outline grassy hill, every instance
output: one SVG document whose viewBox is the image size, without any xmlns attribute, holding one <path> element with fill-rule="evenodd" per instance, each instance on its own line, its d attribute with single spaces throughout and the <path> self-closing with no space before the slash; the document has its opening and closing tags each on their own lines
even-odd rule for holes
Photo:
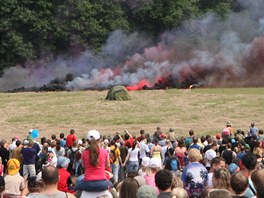
<svg viewBox="0 0 264 198">
<path fill-rule="evenodd" d="M 121 132 L 127 129 L 132 132 L 138 134 L 141 128 L 152 134 L 159 125 L 163 131 L 167 131 L 169 128 L 173 127 L 179 135 L 187 135 L 190 128 L 193 128 L 198 135 L 211 134 L 215 134 L 221 131 L 225 125 L 226 121 L 230 120 L 233 124 L 235 130 L 239 128 L 247 132 L 251 122 L 255 121 L 258 128 L 264 128 L 264 88 L 227 88 L 211 89 L 203 88 L 201 89 L 178 89 L 156 90 L 146 90 L 130 92 L 132 100 L 128 101 L 107 101 L 103 99 L 107 96 L 107 91 L 84 91 L 72 92 L 4 93 L 0 93 L 0 107 L 1 115 L 0 119 L 1 127 L 1 137 L 10 141 L 16 134 L 21 138 L 26 137 L 28 130 L 32 128 L 40 130 L 40 136 L 50 137 L 51 134 L 58 134 L 61 132 L 68 134 L 71 128 L 75 129 L 78 137 L 84 137 L 89 129 L 97 129 L 104 135 L 113 134 L 118 131 Z"/>
</svg>

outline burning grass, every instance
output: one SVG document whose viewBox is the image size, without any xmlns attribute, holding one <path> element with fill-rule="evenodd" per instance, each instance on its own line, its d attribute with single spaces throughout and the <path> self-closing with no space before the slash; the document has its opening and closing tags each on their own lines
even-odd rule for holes
<svg viewBox="0 0 264 198">
<path fill-rule="evenodd" d="M 194 128 L 197 133 L 201 135 L 210 133 L 214 134 L 222 130 L 226 121 L 230 119 L 235 129 L 240 128 L 247 131 L 251 121 L 255 121 L 258 128 L 264 129 L 264 123 L 263 117 L 264 111 L 264 88 L 238 88 L 234 89 L 228 88 L 209 89 L 203 88 L 201 89 L 183 89 L 149 90 L 135 91 L 129 92 L 131 96 L 132 100 L 128 101 L 108 101 L 104 100 L 108 91 L 89 91 L 67 92 L 41 92 L 37 93 L 33 92 L 17 93 L 0 93 L 0 109 L 2 113 L 0 118 L 1 128 L 1 136 L 9 141 L 12 136 L 19 135 L 22 139 L 26 136 L 28 129 L 33 128 L 39 129 L 42 136 L 48 136 L 54 133 L 57 134 L 64 131 L 67 135 L 72 127 L 76 130 L 79 137 L 85 136 L 88 129 L 96 128 L 106 134 L 113 134 L 117 131 L 122 131 L 125 129 L 139 133 L 139 129 L 144 129 L 148 132 L 153 132 L 158 125 L 165 131 L 172 127 L 181 135 L 187 135 L 189 128 Z"/>
</svg>

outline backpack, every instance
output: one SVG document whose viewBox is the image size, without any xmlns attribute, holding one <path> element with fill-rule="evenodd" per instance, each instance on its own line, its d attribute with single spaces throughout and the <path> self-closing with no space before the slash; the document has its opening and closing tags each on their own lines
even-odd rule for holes
<svg viewBox="0 0 264 198">
<path fill-rule="evenodd" d="M 76 153 L 80 152 L 79 151 L 79 149 L 78 149 L 74 151 L 73 152 L 72 148 L 70 148 L 71 153 L 70 153 L 68 158 L 70 159 L 70 162 L 67 170 L 72 174 L 74 174 L 73 164 L 76 157 Z"/>
<path fill-rule="evenodd" d="M 109 157 L 110 159 L 110 163 L 114 163 L 115 162 L 117 157 L 116 158 L 116 153 L 115 152 L 117 148 L 115 147 L 114 149 L 110 149 L 110 153 Z"/>
<path fill-rule="evenodd" d="M 170 163 L 171 169 L 173 171 L 177 171 L 178 169 L 178 163 L 176 159 L 172 159 Z"/>
</svg>

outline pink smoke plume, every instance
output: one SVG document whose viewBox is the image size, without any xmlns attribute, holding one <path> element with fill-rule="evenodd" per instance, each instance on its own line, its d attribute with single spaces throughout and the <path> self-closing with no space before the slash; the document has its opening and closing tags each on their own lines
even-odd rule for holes
<svg viewBox="0 0 264 198">
<path fill-rule="evenodd" d="M 24 67 L 17 66 L 4 71 L 4 74 L 0 80 L 0 90 L 4 91 L 16 89 L 22 87 L 26 88 L 48 86 L 55 82 L 60 84 L 63 89 L 72 90 L 95 89 L 106 89 L 116 85 L 124 85 L 130 90 L 173 87 L 186 88 L 192 84 L 196 84 L 209 87 L 227 87 L 264 86 L 264 2 L 260 0 L 253 1 L 239 0 L 241 11 L 237 13 L 231 13 L 225 21 L 221 21 L 212 14 L 208 14 L 202 18 L 188 21 L 180 28 L 163 33 L 160 37 L 159 41 L 155 45 L 145 36 L 137 33 L 133 33 L 129 35 L 124 34 L 121 30 L 114 31 L 109 37 L 106 43 L 102 48 L 102 53 L 96 55 L 87 50 L 78 56 L 68 57 L 61 56 L 54 61 L 39 61 L 38 64 L 28 65 Z"/>
</svg>

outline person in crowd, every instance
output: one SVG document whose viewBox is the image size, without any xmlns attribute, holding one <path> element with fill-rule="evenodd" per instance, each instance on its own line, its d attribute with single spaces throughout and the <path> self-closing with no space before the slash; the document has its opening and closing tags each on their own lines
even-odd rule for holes
<svg viewBox="0 0 264 198">
<path fill-rule="evenodd" d="M 213 184 L 212 180 L 214 171 L 219 169 L 221 168 L 225 168 L 226 166 L 226 164 L 224 158 L 218 156 L 214 158 L 211 161 L 210 169 L 208 174 L 207 187 L 208 188 L 213 188 Z"/>
<path fill-rule="evenodd" d="M 162 146 L 158 145 L 158 140 L 156 139 L 154 139 L 154 144 L 151 149 L 150 152 L 151 156 L 154 158 L 156 158 L 160 160 L 161 162 L 161 147 Z"/>
<path fill-rule="evenodd" d="M 19 140 L 16 141 L 16 146 L 13 150 L 11 156 L 11 158 L 13 158 L 17 159 L 20 163 L 20 165 L 22 164 L 22 160 L 21 151 L 23 147 L 23 145 L 21 141 Z"/>
<path fill-rule="evenodd" d="M 233 135 L 233 132 L 232 123 L 229 121 L 226 122 L 226 126 L 223 130 L 222 132 L 222 136 L 223 140 L 224 138 L 228 138 L 228 137 Z"/>
<path fill-rule="evenodd" d="M 168 133 L 167 134 L 167 139 L 170 140 L 172 146 L 174 149 L 177 145 L 177 137 L 173 128 L 170 128 Z"/>
<path fill-rule="evenodd" d="M 139 153 L 140 165 L 141 163 L 143 158 L 149 156 L 150 152 L 150 150 L 148 146 L 147 145 L 147 140 L 144 133 L 143 135 L 142 133 L 141 138 L 141 140 L 139 144 L 140 149 Z"/>
<path fill-rule="evenodd" d="M 77 140 L 77 138 L 75 134 L 75 130 L 73 129 L 72 130 L 71 128 L 70 133 L 67 137 L 66 140 L 66 147 L 69 149 L 73 146 L 73 142 L 76 142 Z"/>
<path fill-rule="evenodd" d="M 245 192 L 248 187 L 248 178 L 241 172 L 236 172 L 238 173 L 234 173 L 231 177 L 230 184 L 234 193 L 236 194 L 232 196 L 234 197 L 232 198 L 248 198 L 244 195 L 245 193 Z"/>
<path fill-rule="evenodd" d="M 120 148 L 119 146 L 120 153 L 121 161 L 120 165 L 121 163 L 120 170 L 120 177 L 119 175 L 120 180 L 124 180 L 126 177 L 126 168 L 121 165 L 125 162 L 126 157 L 128 153 L 128 149 L 124 144 L 124 142 L 120 142 Z"/>
<path fill-rule="evenodd" d="M 112 173 L 113 173 L 114 183 L 118 182 L 119 165 L 121 161 L 120 152 L 120 151 L 116 144 L 115 140 L 111 140 L 110 143 L 111 144 L 110 149 L 110 165 Z"/>
<path fill-rule="evenodd" d="M 193 148 L 197 149 L 198 150 L 202 153 L 203 149 L 199 144 L 198 145 L 199 140 L 198 136 L 193 136 L 193 143 L 189 146 L 189 150 Z"/>
<path fill-rule="evenodd" d="M 61 134 L 60 132 L 59 139 L 61 147 L 63 147 L 64 148 L 66 144 L 65 134 L 62 132 Z"/>
<path fill-rule="evenodd" d="M 216 189 L 214 190 L 213 190 L 209 192 L 207 197 L 210 198 L 232 198 L 232 196 L 231 192 L 225 189 Z"/>
<path fill-rule="evenodd" d="M 161 148 L 161 152 L 162 164 L 164 164 L 165 158 L 168 156 L 169 152 L 168 153 L 169 148 L 172 148 L 174 153 L 174 150 L 169 139 L 166 139 L 165 146 L 162 146 Z"/>
<path fill-rule="evenodd" d="M 140 136 L 139 136 L 135 139 L 139 142 L 141 142 L 142 139 L 145 138 L 145 130 L 141 129 L 140 132 Z"/>
<path fill-rule="evenodd" d="M 213 188 L 216 189 L 224 189 L 231 190 L 230 181 L 231 175 L 227 169 L 225 168 L 221 168 L 219 169 L 218 169 L 214 171 L 212 180 L 213 184 Z"/>
<path fill-rule="evenodd" d="M 41 181 L 43 184 L 43 191 L 42 191 L 38 194 L 38 198 L 59 198 L 57 197 L 64 198 L 75 198 L 75 196 L 73 194 L 61 191 L 57 189 L 59 178 L 59 173 L 57 168 L 53 166 L 49 165 L 42 169 Z"/>
<path fill-rule="evenodd" d="M 70 160 L 70 163 L 67 170 L 72 174 L 70 175 L 76 175 L 74 174 L 79 175 L 77 174 L 76 173 L 76 172 L 74 168 L 74 162 L 76 157 L 80 150 L 79 149 L 77 146 L 77 141 L 75 141 L 74 143 L 73 141 L 72 147 L 67 150 L 66 155 Z"/>
<path fill-rule="evenodd" d="M 147 185 L 142 185 L 144 186 L 139 187 L 138 192 L 137 190 L 136 198 L 157 198 L 157 196 L 155 188 L 151 186 Z"/>
<path fill-rule="evenodd" d="M 151 158 L 149 162 L 149 167 L 150 171 L 148 171 L 146 175 L 144 177 L 146 181 L 147 185 L 149 185 L 155 187 L 158 195 L 159 192 L 157 186 L 156 188 L 155 180 L 155 175 L 160 169 L 161 171 L 162 166 L 161 161 L 159 159 L 155 158 Z"/>
<path fill-rule="evenodd" d="M 5 181 L 3 176 L 0 176 L 0 198 L 3 198 L 3 193 L 5 189 Z"/>
<path fill-rule="evenodd" d="M 258 131 L 258 129 L 255 125 L 255 122 L 251 122 L 249 131 L 248 132 L 248 136 L 250 136 L 257 135 Z"/>
<path fill-rule="evenodd" d="M 128 149 L 128 153 L 126 157 L 125 161 L 122 165 L 123 167 L 126 166 L 127 173 L 132 172 L 138 172 L 139 167 L 139 163 L 138 156 L 140 150 L 139 145 L 140 144 L 136 141 L 134 141 L 132 145 L 132 146 L 133 147 Z"/>
<path fill-rule="evenodd" d="M 189 131 L 189 137 L 186 137 L 185 140 L 185 145 L 188 150 L 189 148 L 189 147 L 193 141 L 194 131 L 195 130 L 191 129 Z"/>
<path fill-rule="evenodd" d="M 170 198 L 189 198 L 187 191 L 183 188 L 181 187 L 175 187 L 177 188 L 173 188 L 171 192 Z"/>
<path fill-rule="evenodd" d="M 237 156 L 235 152 L 233 150 L 232 152 L 232 147 L 231 143 L 228 143 L 226 146 L 226 150 L 223 151 L 221 155 L 221 158 L 222 156 L 225 160 L 227 164 L 228 165 L 232 163 L 232 162 L 236 157 Z"/>
<path fill-rule="evenodd" d="M 41 181 L 36 178 L 38 177 L 34 176 L 30 176 L 27 180 L 27 192 L 23 191 L 22 195 L 23 194 L 25 194 L 27 198 L 38 198 L 39 193 L 42 192 L 43 188 L 43 185 Z"/>
<path fill-rule="evenodd" d="M 125 179 L 122 184 L 121 187 L 119 194 L 119 198 L 136 198 L 137 190 L 138 192 L 139 185 L 138 181 L 133 177 L 129 177 Z"/>
<path fill-rule="evenodd" d="M 23 177 L 26 178 L 29 176 L 34 176 L 36 175 L 35 162 L 36 151 L 33 147 L 32 149 L 34 143 L 32 139 L 28 140 L 23 142 L 27 143 L 21 151 L 22 158 L 23 170 Z"/>
<path fill-rule="evenodd" d="M 235 164 L 237 163 L 232 162 L 229 166 L 228 164 L 228 171 L 229 171 L 231 175 L 235 173 L 240 171 L 240 169 L 239 165 Z"/>
<path fill-rule="evenodd" d="M 20 163 L 19 162 L 17 159 L 12 158 L 8 161 L 7 166 L 8 174 L 4 177 L 5 183 L 5 190 L 3 194 L 7 197 L 10 196 L 20 196 L 25 188 L 26 187 L 24 178 L 19 174 Z"/>
<path fill-rule="evenodd" d="M 256 189 L 254 187 L 253 183 L 251 179 L 251 175 L 254 171 L 256 169 L 257 163 L 257 159 L 256 155 L 250 152 L 248 152 L 242 159 L 242 172 L 248 177 L 249 181 L 249 186 L 246 191 L 245 194 L 246 197 L 252 197 L 256 195 Z"/>
<path fill-rule="evenodd" d="M 201 158 L 201 154 L 199 150 L 195 148 L 189 150 L 188 154 L 188 158 L 190 162 L 183 170 L 181 179 L 182 179 L 184 186 L 185 190 L 187 191 L 189 196 L 194 197 L 196 196 L 199 197 L 206 186 L 208 177 L 208 172 L 206 168 L 200 163 Z"/>
<path fill-rule="evenodd" d="M 178 142 L 178 144 L 176 148 L 175 149 L 175 154 L 179 160 L 180 164 L 181 171 L 185 166 L 184 159 L 184 158 L 188 157 L 186 155 L 187 153 L 187 149 L 184 142 L 184 138 L 181 138 Z"/>
<path fill-rule="evenodd" d="M 139 176 L 145 177 L 144 176 L 148 173 L 149 173 L 150 170 L 149 167 L 150 158 L 148 157 L 144 157 L 142 160 L 141 166 L 138 172 Z"/>
<path fill-rule="evenodd" d="M 61 156 L 65 156 L 65 148 L 61 146 L 61 140 L 58 140 L 57 139 L 56 144 L 54 151 L 55 149 L 55 153 L 57 157 Z"/>
<path fill-rule="evenodd" d="M 0 156 L 2 159 L 2 163 L 4 167 L 4 171 L 2 172 L 6 173 L 7 167 L 7 163 L 9 159 L 9 152 L 5 146 L 6 142 L 7 141 L 3 139 L 3 140 L 0 141 Z"/>
<path fill-rule="evenodd" d="M 160 137 L 161 133 L 162 135 L 162 131 L 160 127 L 157 127 L 157 128 L 153 135 L 153 141 L 156 140 L 160 141 L 161 140 Z"/>
<path fill-rule="evenodd" d="M 85 150 L 83 151 L 82 156 L 82 164 L 84 168 L 84 176 L 83 180 L 76 184 L 75 189 L 75 191 L 79 190 L 82 191 L 82 197 L 89 196 L 89 192 L 103 192 L 107 191 L 111 185 L 110 181 L 107 179 L 106 175 L 105 170 L 110 170 L 110 162 L 108 156 L 108 154 L 106 150 L 100 147 L 100 138 L 101 140 L 100 133 L 96 130 L 90 130 L 89 132 L 88 130 L 87 138 L 89 143 L 89 147 Z M 96 195 L 100 195 L 100 193 L 99 194 Z"/>
<path fill-rule="evenodd" d="M 59 156 L 57 161 L 57 165 L 59 176 L 58 186 L 58 190 L 65 192 L 69 192 L 72 193 L 74 192 L 74 188 L 72 184 L 71 175 L 67 170 L 67 168 L 70 162 L 69 158 L 61 156 Z"/>
<path fill-rule="evenodd" d="M 180 170 L 180 164 L 179 160 L 175 154 L 174 153 L 174 149 L 172 148 L 168 148 L 167 154 L 168 153 L 164 162 L 164 168 L 170 171 L 175 172 Z"/>
<path fill-rule="evenodd" d="M 159 191 L 159 193 L 158 198 L 170 198 L 171 192 L 171 188 L 173 176 L 171 172 L 169 170 L 163 169 L 161 170 L 159 170 L 155 175 L 155 183 Z"/>
<path fill-rule="evenodd" d="M 216 150 L 218 145 L 217 144 L 216 142 L 213 143 L 208 145 L 210 145 L 210 149 L 207 150 L 204 155 L 204 162 L 205 166 L 207 169 L 209 171 L 211 167 L 211 163 L 212 159 L 216 157 L 217 153 L 216 155 L 215 149 Z"/>
<path fill-rule="evenodd" d="M 264 169 L 259 169 L 257 170 L 256 170 L 252 173 L 251 178 L 252 181 L 256 190 L 256 197 L 259 198 L 263 198 L 264 196 Z"/>
</svg>

